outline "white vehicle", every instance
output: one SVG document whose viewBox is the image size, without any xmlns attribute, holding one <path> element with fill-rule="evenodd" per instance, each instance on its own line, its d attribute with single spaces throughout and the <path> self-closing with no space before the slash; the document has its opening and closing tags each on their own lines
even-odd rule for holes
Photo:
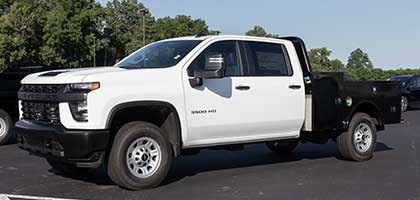
<svg viewBox="0 0 420 200">
<path fill-rule="evenodd" d="M 279 153 L 290 153 L 300 141 L 324 143 L 329 139 L 337 140 L 340 151 L 345 159 L 361 161 L 371 158 L 376 143 L 376 130 L 384 130 L 384 124 L 400 122 L 400 91 L 398 82 L 369 82 L 345 81 L 341 73 L 312 73 L 306 55 L 306 51 L 303 41 L 295 37 L 287 37 L 278 39 L 240 36 L 197 36 L 170 39 L 153 43 L 133 53 L 112 67 L 58 70 L 33 74 L 26 77 L 19 93 L 20 105 L 20 120 L 16 124 L 21 148 L 46 158 L 53 168 L 66 172 L 78 172 L 85 168 L 95 168 L 103 164 L 107 165 L 108 174 L 114 182 L 122 187 L 134 190 L 158 186 L 166 176 L 174 159 L 185 152 L 202 148 L 221 148 L 265 141 L 270 149 Z"/>
</svg>

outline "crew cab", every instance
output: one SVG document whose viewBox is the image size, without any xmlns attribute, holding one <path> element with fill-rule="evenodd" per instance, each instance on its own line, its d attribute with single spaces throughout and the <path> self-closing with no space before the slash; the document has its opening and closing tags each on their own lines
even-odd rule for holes
<svg viewBox="0 0 420 200">
<path fill-rule="evenodd" d="M 216 148 L 237 149 L 245 144 L 263 142 L 273 151 L 280 154 L 290 153 L 300 142 L 324 143 L 330 139 L 337 141 L 339 151 L 346 160 L 363 161 L 370 159 L 375 149 L 377 131 L 384 130 L 385 124 L 399 123 L 401 118 L 400 87 L 399 82 L 379 81 L 347 81 L 342 73 L 313 73 L 309 64 L 304 43 L 298 37 L 268 38 L 220 35 L 216 36 L 197 36 L 168 39 L 150 44 L 133 53 L 112 67 L 58 70 L 28 75 L 22 82 L 22 87 L 19 93 L 20 105 L 20 120 L 16 124 L 21 148 L 47 159 L 53 168 L 69 173 L 88 168 L 95 168 L 106 164 L 108 174 L 115 183 L 124 188 L 135 190 L 157 186 L 163 181 L 176 157 L 205 148 Z"/>
<path fill-rule="evenodd" d="M 9 67 L 1 71 L 0 72 L 0 145 L 2 145 L 12 141 L 15 137 L 13 129 L 13 124 L 17 121 L 19 117 L 18 104 L 17 94 L 21 86 L 20 81 L 26 76 L 32 73 L 40 72 L 54 69 L 53 67 L 41 66 L 22 66 L 18 67 Z"/>
</svg>

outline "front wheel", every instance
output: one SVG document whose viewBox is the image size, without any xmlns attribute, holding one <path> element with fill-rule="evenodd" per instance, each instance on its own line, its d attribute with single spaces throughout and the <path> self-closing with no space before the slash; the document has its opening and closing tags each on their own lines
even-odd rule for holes
<svg viewBox="0 0 420 200">
<path fill-rule="evenodd" d="M 12 128 L 13 125 L 11 124 L 13 123 L 11 118 L 8 114 L 8 113 L 2 110 L 0 110 L 0 145 L 6 144 L 10 139 L 13 133 Z"/>
<path fill-rule="evenodd" d="M 149 123 L 143 122 L 132 122 L 123 126 L 118 132 L 113 143 L 108 163 L 108 174 L 113 181 L 120 186 L 127 189 L 136 190 L 155 187 L 163 181 L 169 171 L 173 160 L 173 156 L 170 145 L 163 136 L 159 127 Z"/>
<path fill-rule="evenodd" d="M 355 161 L 362 161 L 369 160 L 373 155 L 376 145 L 376 139 L 377 139 L 375 123 L 369 115 L 364 113 L 356 113 L 351 120 L 349 126 L 348 131 L 340 134 L 337 139 L 338 148 L 341 154 L 345 159 Z"/>
</svg>

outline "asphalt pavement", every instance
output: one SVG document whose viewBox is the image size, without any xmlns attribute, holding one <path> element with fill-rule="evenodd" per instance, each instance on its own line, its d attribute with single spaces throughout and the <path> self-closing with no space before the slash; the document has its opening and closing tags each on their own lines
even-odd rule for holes
<svg viewBox="0 0 420 200">
<path fill-rule="evenodd" d="M 29 155 L 14 144 L 0 147 L 0 194 L 8 194 L 77 199 L 148 199 L 152 200 L 165 199 L 177 200 L 194 199 L 342 199 L 420 199 L 420 110 L 411 110 L 402 115 L 408 121 L 404 124 L 397 124 L 386 126 L 386 131 L 379 132 L 377 148 L 373 158 L 366 162 L 353 162 L 342 160 L 339 155 L 335 142 L 330 142 L 324 145 L 310 144 L 300 144 L 293 154 L 286 156 L 279 156 L 271 152 L 262 144 L 246 146 L 243 151 L 205 150 L 197 155 L 179 157 L 164 184 L 158 188 L 140 191 L 128 191 L 120 188 L 111 182 L 104 172 L 100 170 L 89 176 L 68 177 L 55 171 L 41 158 Z"/>
</svg>

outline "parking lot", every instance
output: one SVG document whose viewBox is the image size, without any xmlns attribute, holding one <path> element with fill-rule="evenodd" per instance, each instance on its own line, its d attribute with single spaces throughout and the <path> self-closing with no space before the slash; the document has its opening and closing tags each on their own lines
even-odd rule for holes
<svg viewBox="0 0 420 200">
<path fill-rule="evenodd" d="M 206 150 L 197 155 L 178 158 L 165 183 L 158 188 L 135 192 L 121 189 L 112 183 L 101 170 L 88 176 L 67 177 L 57 173 L 41 158 L 30 156 L 13 144 L 0 147 L 0 194 L 12 194 L 36 196 L 79 199 L 257 199 L 411 199 L 420 199 L 420 136 L 420 110 L 413 110 L 403 113 L 407 123 L 387 126 L 385 131 L 379 133 L 377 148 L 373 158 L 369 161 L 359 163 L 340 160 L 334 141 L 325 145 L 301 144 L 291 156 L 281 157 L 272 153 L 263 145 L 249 145 L 242 151 L 231 152 Z"/>
</svg>

